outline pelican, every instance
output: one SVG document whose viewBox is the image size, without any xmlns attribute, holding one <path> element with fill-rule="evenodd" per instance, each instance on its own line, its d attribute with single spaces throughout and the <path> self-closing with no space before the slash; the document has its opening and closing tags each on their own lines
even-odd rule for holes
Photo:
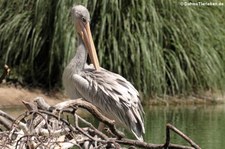
<svg viewBox="0 0 225 149">
<path fill-rule="evenodd" d="M 118 124 L 122 125 L 131 131 L 138 140 L 143 140 L 142 136 L 145 132 L 143 117 L 143 110 L 138 92 L 131 83 L 121 76 L 105 69 L 100 67 L 90 29 L 90 15 L 88 11 L 84 6 L 80 5 L 73 6 L 73 7 L 71 12 L 75 27 L 78 34 L 78 44 L 75 56 L 66 67 L 63 73 L 63 84 L 66 92 L 69 97 L 73 99 L 82 98 L 93 104 L 95 106 L 107 117 L 113 120 Z M 86 64 L 88 54 L 92 63 L 91 65 Z"/>
</svg>

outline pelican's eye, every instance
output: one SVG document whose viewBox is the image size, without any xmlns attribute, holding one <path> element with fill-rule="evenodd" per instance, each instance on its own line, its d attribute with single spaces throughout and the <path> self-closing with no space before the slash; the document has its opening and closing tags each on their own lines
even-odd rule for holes
<svg viewBox="0 0 225 149">
<path fill-rule="evenodd" d="M 86 23 L 87 21 L 83 16 L 82 18 L 82 22 Z"/>
</svg>

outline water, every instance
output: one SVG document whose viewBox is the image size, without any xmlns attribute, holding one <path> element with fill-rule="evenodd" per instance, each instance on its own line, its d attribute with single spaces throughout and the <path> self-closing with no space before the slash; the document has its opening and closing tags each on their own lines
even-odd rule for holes
<svg viewBox="0 0 225 149">
<path fill-rule="evenodd" d="M 225 145 L 225 106 L 223 105 L 221 106 L 200 106 L 192 107 L 194 106 L 182 107 L 153 107 L 147 108 L 150 110 L 145 110 L 146 112 L 145 121 L 146 130 L 145 141 L 153 143 L 165 143 L 165 127 L 167 123 L 171 123 L 188 136 L 203 149 L 223 149 Z M 171 143 L 183 144 L 186 145 L 186 142 L 182 138 L 177 135 L 173 133 L 171 139 Z"/>
<path fill-rule="evenodd" d="M 158 144 L 165 143 L 165 135 L 166 127 L 165 127 L 167 123 L 171 123 L 188 136 L 203 149 L 223 149 L 225 145 L 225 104 L 220 106 L 189 106 L 185 107 L 181 106 L 175 107 L 161 107 L 157 106 L 151 107 L 145 107 L 145 121 L 146 133 L 144 137 L 146 142 L 154 143 Z M 189 145 L 180 137 L 176 134 L 172 132 L 171 143 L 174 143 L 184 145 Z M 12 108 L 10 109 L 2 109 L 2 110 L 15 116 L 23 112 L 23 109 L 19 108 Z M 94 122 L 97 124 L 93 117 L 90 117 L 90 121 Z"/>
</svg>

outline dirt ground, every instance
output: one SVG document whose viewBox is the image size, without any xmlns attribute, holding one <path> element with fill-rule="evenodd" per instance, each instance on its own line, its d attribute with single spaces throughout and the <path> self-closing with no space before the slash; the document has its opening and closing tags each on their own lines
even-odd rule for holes
<svg viewBox="0 0 225 149">
<path fill-rule="evenodd" d="M 48 92 L 41 89 L 30 89 L 19 86 L 17 87 L 14 85 L 10 85 L 0 84 L 0 108 L 9 107 L 21 106 L 23 105 L 22 100 L 29 101 L 33 100 L 37 97 L 43 97 L 50 105 L 54 105 L 67 99 L 68 99 L 64 94 L 63 92 L 58 91 L 54 91 Z M 207 92 L 203 94 L 201 95 L 203 96 L 189 96 L 181 97 L 175 96 L 169 97 L 165 97 L 161 99 L 159 98 L 152 99 L 147 102 L 143 103 L 146 105 L 156 106 L 161 105 L 161 106 L 176 105 L 200 105 L 205 104 L 203 105 L 221 104 L 225 104 L 225 94 L 217 93 L 212 94 L 211 92 Z"/>
<path fill-rule="evenodd" d="M 30 89 L 19 87 L 17 87 L 13 85 L 0 85 L 0 107 L 10 107 L 21 106 L 23 105 L 22 100 L 29 101 L 33 100 L 37 97 L 42 97 L 51 105 L 61 102 L 66 99 L 62 92 L 56 91 L 47 92 L 40 89 Z"/>
</svg>

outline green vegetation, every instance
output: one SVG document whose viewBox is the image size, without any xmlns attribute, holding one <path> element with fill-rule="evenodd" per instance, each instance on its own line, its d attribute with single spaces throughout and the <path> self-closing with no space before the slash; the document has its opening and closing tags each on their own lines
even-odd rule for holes
<svg viewBox="0 0 225 149">
<path fill-rule="evenodd" d="M 74 37 L 74 30 L 69 15 L 69 10 L 75 1 L 71 0 L 48 0 L 50 1 L 40 0 L 36 1 L 30 0 L 17 0 L 11 1 L 5 0 L 1 0 L 0 9 L 0 39 L 1 59 L 4 61 L 0 63 L 5 63 L 12 67 L 13 71 L 12 72 L 13 77 L 21 82 L 35 85 L 42 85 L 51 88 L 60 82 L 63 69 L 69 56 L 75 48 Z"/>
<path fill-rule="evenodd" d="M 119 73 L 132 82 L 140 90 L 152 95 L 173 94 L 183 94 L 213 89 L 225 89 L 225 23 L 224 18 L 225 11 L 224 6 L 181 6 L 180 1 L 166 0 L 155 0 L 151 1 L 145 0 L 131 0 L 127 1 L 119 0 L 108 1 L 96 0 L 90 0 L 83 3 L 90 11 L 92 18 L 92 31 L 99 57 L 101 66 L 113 71 Z M 69 17 L 70 9 L 74 3 L 80 4 L 80 1 L 72 0 L 39 0 L 35 1 L 29 0 L 0 0 L 0 64 L 6 63 L 13 68 L 13 73 L 12 77 L 16 78 L 20 81 L 35 85 L 41 85 L 50 88 L 61 84 L 61 75 L 64 68 L 75 51 L 75 40 L 74 29 Z"/>
</svg>

